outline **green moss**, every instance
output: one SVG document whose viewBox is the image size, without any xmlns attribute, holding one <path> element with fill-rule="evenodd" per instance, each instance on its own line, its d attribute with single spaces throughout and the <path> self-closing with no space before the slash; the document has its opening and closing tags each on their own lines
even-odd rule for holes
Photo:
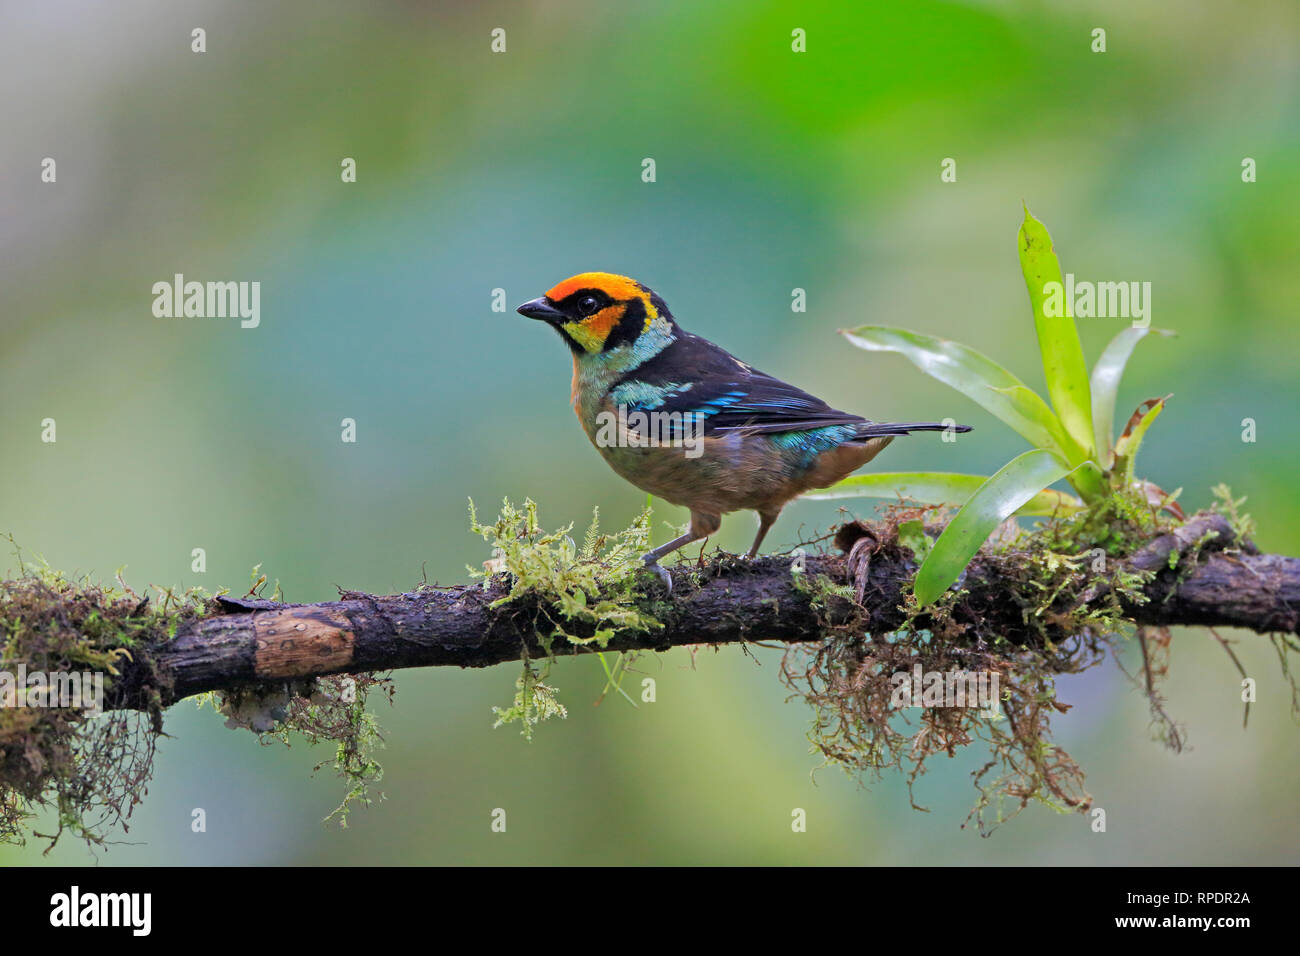
<svg viewBox="0 0 1300 956">
<path fill-rule="evenodd" d="M 531 740 L 534 729 L 541 721 L 554 717 L 567 718 L 567 710 L 558 700 L 556 694 L 558 689 L 547 685 L 544 681 L 549 672 L 551 661 L 547 660 L 542 670 L 538 671 L 529 660 L 525 659 L 522 673 L 516 682 L 517 691 L 511 706 L 504 708 L 494 706 L 492 710 L 497 717 L 494 728 L 513 723 L 521 724 L 521 734 L 527 739 Z"/>
<path fill-rule="evenodd" d="M 1211 509 L 1227 518 L 1237 538 L 1243 541 L 1253 539 L 1256 530 L 1253 518 L 1242 509 L 1248 498 L 1234 499 L 1230 487 L 1221 483 L 1211 489 L 1216 500 Z"/>
<path fill-rule="evenodd" d="M 792 571 L 792 579 L 795 589 L 807 597 L 813 609 L 823 614 L 830 613 L 830 609 L 836 602 L 853 601 L 855 594 L 852 586 L 835 583 L 828 575 L 821 573 L 810 576 L 805 573 Z"/>
<path fill-rule="evenodd" d="M 108 830 L 125 825 L 151 776 L 156 741 L 162 730 L 163 683 L 149 664 L 152 648 L 172 637 L 182 622 L 205 613 L 209 596 L 199 588 L 181 592 L 157 588 L 141 596 L 119 580 L 116 587 L 68 577 L 49 568 L 43 560 L 25 561 L 15 545 L 19 574 L 0 583 L 0 667 L 16 694 L 19 673 L 67 676 L 85 673 L 102 682 L 103 690 L 129 693 L 139 710 L 113 711 L 94 718 L 86 707 L 0 706 L 0 841 L 24 844 L 28 823 L 44 810 L 53 812 L 56 831 L 32 834 L 53 844 L 68 830 L 92 844 L 103 845 Z M 133 661 L 134 687 L 118 687 L 122 662 Z"/>
<path fill-rule="evenodd" d="M 630 527 L 613 535 L 600 532 L 598 509 L 579 549 L 571 538 L 572 524 L 551 533 L 541 530 L 535 502 L 527 499 L 522 510 L 515 508 L 507 498 L 494 524 L 479 524 L 472 500 L 470 504 L 471 530 L 490 544 L 494 555 L 483 571 L 467 568 L 472 578 L 488 579 L 501 572 L 509 576 L 510 591 L 491 606 L 495 607 L 533 597 L 541 610 L 543 624 L 538 633 L 547 648 L 557 638 L 576 645 L 596 644 L 603 648 L 618 630 L 645 631 L 662 626 L 640 608 L 635 583 L 643 567 L 641 555 L 650 548 L 649 511 L 643 512 Z"/>
<path fill-rule="evenodd" d="M 1108 496 L 1069 516 L 1045 522 L 1037 531 L 1035 539 L 1044 550 L 1075 554 L 1085 550 L 1100 548 L 1106 555 L 1115 557 L 1131 553 L 1153 537 L 1173 526 L 1175 520 L 1158 506 L 1151 505 L 1140 485 L 1131 484 L 1112 490 Z M 1172 495 L 1165 502 L 1172 503 Z"/>
<path fill-rule="evenodd" d="M 635 585 L 644 568 L 641 555 L 650 549 L 650 514 L 647 508 L 628 529 L 612 534 L 600 531 L 598 508 L 579 548 L 571 537 L 572 525 L 548 533 L 541 528 L 535 502 L 526 500 L 521 510 L 506 499 L 495 522 L 481 525 L 472 501 L 470 505 L 471 530 L 490 544 L 493 556 L 481 570 L 468 568 L 470 575 L 487 583 L 494 577 L 505 576 L 510 590 L 491 607 L 515 604 L 531 608 L 536 637 L 548 654 L 544 671 L 536 671 L 524 648 L 523 672 L 517 683 L 518 691 L 510 707 L 493 709 L 497 716 L 496 726 L 518 722 L 526 739 L 540 721 L 567 713 L 545 681 L 556 641 L 604 648 L 617 632 L 646 632 L 663 626 L 653 612 L 654 605 Z"/>
<path fill-rule="evenodd" d="M 373 789 L 383 778 L 383 768 L 374 755 L 384 744 L 381 729 L 369 703 L 371 696 L 376 693 L 391 705 L 395 694 L 394 682 L 386 675 L 359 673 L 321 677 L 309 682 L 309 691 L 292 694 L 284 719 L 271 734 L 287 746 L 295 733 L 312 745 L 331 743 L 335 748 L 333 759 L 316 763 L 313 774 L 329 765 L 348 787 L 343 800 L 325 819 L 346 828 L 350 811 L 354 805 L 368 806 L 377 799 L 384 800 L 384 794 Z"/>
</svg>

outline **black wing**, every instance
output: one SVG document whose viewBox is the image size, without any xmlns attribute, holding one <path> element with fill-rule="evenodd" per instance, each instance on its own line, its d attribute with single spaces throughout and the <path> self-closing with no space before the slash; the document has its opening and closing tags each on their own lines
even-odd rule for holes
<svg viewBox="0 0 1300 956">
<path fill-rule="evenodd" d="M 637 410 L 701 415 L 705 436 L 743 429 L 753 433 L 775 433 L 802 431 L 836 425 L 870 425 L 864 418 L 831 408 L 821 399 L 744 363 L 708 340 L 685 332 L 674 343 L 620 380 L 609 392 L 612 402 Z"/>
</svg>

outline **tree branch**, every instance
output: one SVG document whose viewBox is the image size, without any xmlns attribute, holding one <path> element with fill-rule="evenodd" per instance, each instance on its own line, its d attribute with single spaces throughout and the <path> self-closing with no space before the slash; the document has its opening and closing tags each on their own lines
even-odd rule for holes
<svg viewBox="0 0 1300 956">
<path fill-rule="evenodd" d="M 546 654 L 536 639 L 536 606 L 523 599 L 495 609 L 489 606 L 506 592 L 499 583 L 491 587 L 457 586 L 386 596 L 346 592 L 336 601 L 313 604 L 285 604 L 253 599 L 219 598 L 218 613 L 184 623 L 175 638 L 157 649 L 152 661 L 127 664 L 105 703 L 110 708 L 141 707 L 144 687 L 161 685 L 164 705 L 197 693 L 255 682 L 426 666 L 482 667 Z M 1157 573 L 1144 589 L 1146 602 L 1124 601 L 1124 611 L 1136 624 L 1234 626 L 1262 632 L 1296 633 L 1300 622 L 1300 559 L 1259 553 L 1248 543 L 1235 542 L 1223 517 L 1203 513 L 1129 557 L 1128 567 Z M 665 650 L 676 646 L 757 641 L 792 643 L 818 640 L 822 629 L 808 589 L 800 586 L 789 558 L 767 557 L 751 563 L 724 557 L 699 570 L 683 567 L 674 570 L 674 598 L 655 604 L 655 614 L 665 627 L 646 633 L 618 633 L 606 647 L 613 650 Z M 879 527 L 856 522 L 841 529 L 836 542 L 847 554 L 806 557 L 805 580 L 824 574 L 834 583 L 855 585 L 867 633 L 885 634 L 908 622 L 902 607 L 916 569 L 909 552 L 882 546 Z M 981 552 L 960 582 L 970 597 L 953 610 L 954 619 L 968 627 L 971 640 L 1000 636 L 1020 645 L 1043 637 L 1026 623 L 1025 609 L 1013 599 L 1005 563 Z M 1169 569 L 1171 551 L 1187 552 L 1201 540 L 1194 566 Z M 556 644 L 557 656 L 597 649 Z M 1101 594 L 1087 593 L 1082 600 L 1101 600 Z M 925 627 L 924 615 L 911 625 Z"/>
</svg>

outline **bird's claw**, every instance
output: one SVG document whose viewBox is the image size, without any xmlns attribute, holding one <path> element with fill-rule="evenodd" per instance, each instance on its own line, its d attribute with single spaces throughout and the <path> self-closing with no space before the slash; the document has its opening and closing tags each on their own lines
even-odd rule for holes
<svg viewBox="0 0 1300 956">
<path fill-rule="evenodd" d="M 663 583 L 668 594 L 672 593 L 673 584 L 671 576 L 667 570 L 660 565 L 657 561 L 648 557 L 645 559 L 645 569 L 655 573 Z"/>
</svg>

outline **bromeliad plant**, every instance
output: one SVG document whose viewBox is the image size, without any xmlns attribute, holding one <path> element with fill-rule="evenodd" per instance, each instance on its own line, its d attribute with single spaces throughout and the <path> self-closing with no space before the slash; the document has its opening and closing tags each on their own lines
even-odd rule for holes
<svg viewBox="0 0 1300 956">
<path fill-rule="evenodd" d="M 1169 396 L 1142 402 L 1116 441 L 1112 421 L 1122 372 L 1137 343 L 1153 330 L 1142 326 L 1123 329 L 1106 347 L 1089 375 L 1069 302 L 1048 291 L 1051 283 L 1064 289 L 1061 268 L 1047 230 L 1027 209 L 1018 237 L 1019 257 L 1029 294 L 1051 405 L 1007 370 L 979 352 L 949 340 L 897 328 L 865 325 L 842 333 L 855 345 L 866 350 L 900 352 L 926 373 L 962 392 L 1023 436 L 1034 448 L 1010 461 L 991 477 L 948 473 L 878 473 L 853 476 L 808 497 L 824 499 L 851 497 L 904 497 L 932 505 L 961 506 L 920 565 L 914 587 L 920 606 L 934 602 L 952 585 L 994 530 L 1011 516 L 1065 516 L 1101 506 L 1115 495 L 1139 495 L 1155 508 L 1165 508 L 1181 516 L 1173 496 L 1134 476 L 1134 459 L 1144 437 Z M 1078 496 L 1048 488 L 1062 479 L 1069 483 Z"/>
</svg>

